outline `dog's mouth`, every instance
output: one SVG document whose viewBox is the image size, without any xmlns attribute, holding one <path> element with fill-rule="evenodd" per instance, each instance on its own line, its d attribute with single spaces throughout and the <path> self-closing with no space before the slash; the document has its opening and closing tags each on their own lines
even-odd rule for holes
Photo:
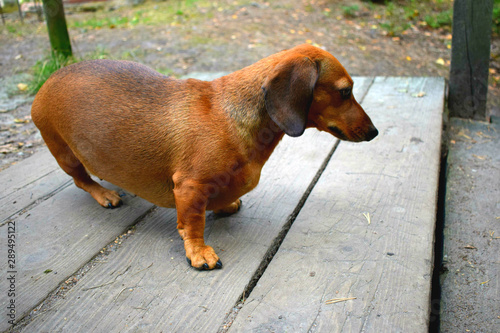
<svg viewBox="0 0 500 333">
<path fill-rule="evenodd" d="M 342 140 L 346 140 L 346 141 L 350 140 L 348 138 L 338 127 L 334 126 L 329 126 L 328 129 L 338 138 Z"/>
<path fill-rule="evenodd" d="M 374 127 L 372 125 L 372 128 L 365 134 L 361 135 L 358 133 L 352 133 L 350 137 L 345 134 L 342 130 L 335 126 L 329 126 L 328 128 L 332 133 L 333 135 L 342 140 L 346 141 L 357 142 L 366 141 L 370 141 L 375 138 L 378 134 L 378 130 Z"/>
</svg>

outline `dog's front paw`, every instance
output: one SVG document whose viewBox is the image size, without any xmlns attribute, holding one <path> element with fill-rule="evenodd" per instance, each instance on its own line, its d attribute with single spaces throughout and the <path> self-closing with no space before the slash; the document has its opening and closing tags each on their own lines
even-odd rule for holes
<svg viewBox="0 0 500 333">
<path fill-rule="evenodd" d="M 222 269 L 222 263 L 212 247 L 205 245 L 203 239 L 190 239 L 184 241 L 185 248 L 186 252 L 186 258 L 189 264 L 193 267 L 200 270 Z"/>
</svg>

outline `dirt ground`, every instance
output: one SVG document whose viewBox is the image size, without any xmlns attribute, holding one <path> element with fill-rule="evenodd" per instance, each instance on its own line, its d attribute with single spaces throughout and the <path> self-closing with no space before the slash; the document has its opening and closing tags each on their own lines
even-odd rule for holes
<svg viewBox="0 0 500 333">
<path fill-rule="evenodd" d="M 357 0 L 348 3 L 359 3 L 361 9 L 352 17 L 347 18 L 342 14 L 341 1 L 314 1 L 296 0 L 264 2 L 236 1 L 226 0 L 195 8 L 198 15 L 190 17 L 178 15 L 174 21 L 157 24 L 145 24 L 90 29 L 73 27 L 69 29 L 74 53 L 82 58 L 98 49 L 115 59 L 126 59 L 141 62 L 163 72 L 177 77 L 194 72 L 216 72 L 237 70 L 273 53 L 304 43 L 310 43 L 324 48 L 338 58 L 351 75 L 376 76 L 448 76 L 449 68 L 451 35 L 449 29 L 431 29 L 425 26 L 415 25 L 400 35 L 392 36 L 378 26 L 376 17 Z M 49 53 L 49 41 L 43 23 L 39 23 L 34 15 L 25 20 L 30 33 L 12 33 L 3 26 L 0 31 L 0 171 L 30 155 L 43 145 L 40 135 L 30 120 L 30 108 L 33 97 L 18 91 L 18 83 L 28 83 L 33 65 Z M 78 12 L 76 7 L 66 6 L 67 23 L 89 20 L 97 14 L 90 12 Z M 492 83 L 490 87 L 489 104 L 492 113 L 497 113 L 500 102 L 500 92 Z M 144 10 L 161 10 L 160 3 L 145 3 Z M 500 68 L 499 63 L 493 55 L 491 66 L 493 74 Z M 500 44 L 496 36 L 493 41 L 492 54 L 497 54 Z M 106 3 L 105 12 L 120 6 Z"/>
</svg>

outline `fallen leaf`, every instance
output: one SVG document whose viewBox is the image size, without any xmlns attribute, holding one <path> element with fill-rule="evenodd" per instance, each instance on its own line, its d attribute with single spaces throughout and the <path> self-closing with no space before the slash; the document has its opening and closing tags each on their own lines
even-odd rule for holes
<svg viewBox="0 0 500 333">
<path fill-rule="evenodd" d="M 472 156 L 480 160 L 484 160 L 488 157 L 487 156 L 477 155 L 476 154 L 472 154 Z"/>
<path fill-rule="evenodd" d="M 422 92 L 414 93 L 411 95 L 413 97 L 420 98 L 425 96 L 426 94 L 425 92 L 421 91 Z"/>
<path fill-rule="evenodd" d="M 462 136 L 469 140 L 471 140 L 473 139 L 462 131 L 464 130 L 462 130 L 457 134 L 460 136 Z"/>
<path fill-rule="evenodd" d="M 408 61 L 412 61 L 412 58 L 409 56 L 407 56 L 406 59 Z"/>
<path fill-rule="evenodd" d="M 23 119 L 15 118 L 14 121 L 14 123 L 19 123 L 17 124 L 24 123 L 28 123 L 31 121 L 28 119 Z"/>
<path fill-rule="evenodd" d="M 22 54 L 20 54 L 16 56 L 15 59 L 15 60 L 19 60 L 20 59 L 23 57 Z"/>
<path fill-rule="evenodd" d="M 6 144 L 8 145 L 4 145 L 0 146 L 0 154 L 7 154 L 13 152 L 17 150 L 12 144 Z"/>
<path fill-rule="evenodd" d="M 486 280 L 488 281 L 481 282 L 480 285 L 483 285 L 489 282 L 491 280 Z"/>
<path fill-rule="evenodd" d="M 478 249 L 472 245 L 467 245 L 465 246 L 464 247 L 464 248 L 469 249 Z"/>
<path fill-rule="evenodd" d="M 443 58 L 438 58 L 436 61 L 437 64 L 444 66 L 446 63 Z"/>
<path fill-rule="evenodd" d="M 17 83 L 17 88 L 21 91 L 26 91 L 28 87 L 28 85 L 23 83 L 19 83 L 18 85 Z"/>
</svg>

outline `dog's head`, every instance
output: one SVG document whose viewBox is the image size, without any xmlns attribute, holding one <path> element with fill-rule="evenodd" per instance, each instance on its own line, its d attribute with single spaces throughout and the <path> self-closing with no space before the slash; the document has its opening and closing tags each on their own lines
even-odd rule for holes
<svg viewBox="0 0 500 333">
<path fill-rule="evenodd" d="M 265 103 L 267 111 L 272 120 L 289 136 L 300 136 L 304 131 L 306 127 L 315 127 L 320 130 L 329 132 L 340 139 L 357 142 L 362 141 L 369 141 L 377 136 L 378 132 L 371 120 L 353 96 L 353 81 L 347 72 L 337 59 L 327 52 L 318 48 L 305 44 L 278 54 L 279 59 L 276 65 L 270 73 L 262 86 L 265 96 Z"/>
</svg>

